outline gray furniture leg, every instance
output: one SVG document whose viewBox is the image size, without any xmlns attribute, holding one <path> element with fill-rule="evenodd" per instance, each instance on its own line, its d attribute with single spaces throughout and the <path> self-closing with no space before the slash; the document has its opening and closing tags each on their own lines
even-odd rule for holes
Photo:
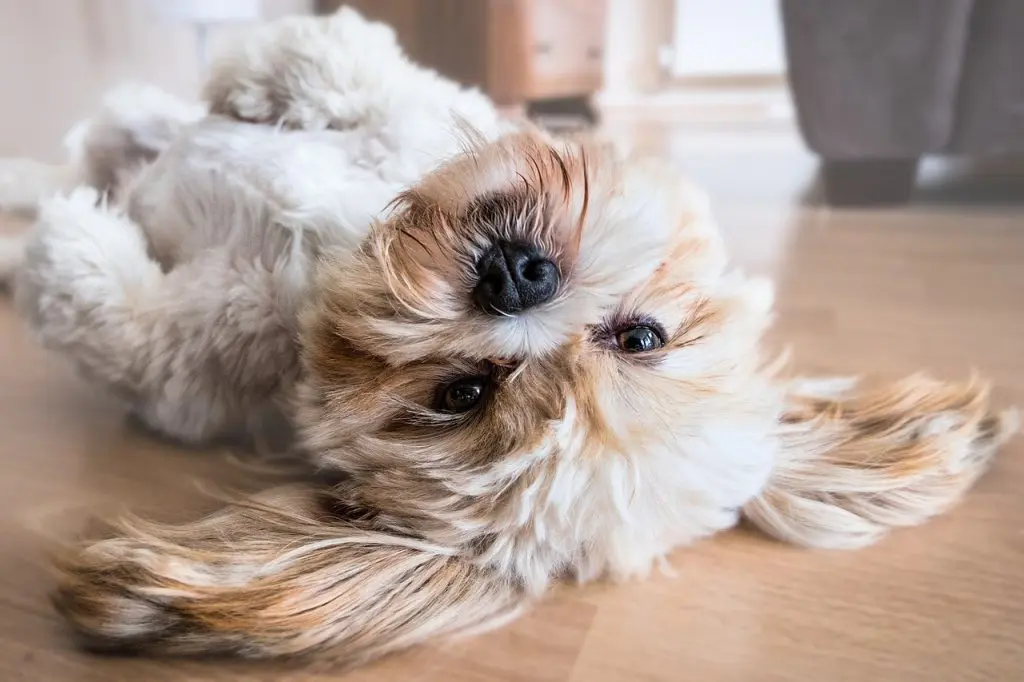
<svg viewBox="0 0 1024 682">
<path fill-rule="evenodd" d="M 847 206 L 900 205 L 909 201 L 915 183 L 918 158 L 896 159 L 823 160 L 822 172 L 826 199 L 829 205 L 840 207 Z"/>
</svg>

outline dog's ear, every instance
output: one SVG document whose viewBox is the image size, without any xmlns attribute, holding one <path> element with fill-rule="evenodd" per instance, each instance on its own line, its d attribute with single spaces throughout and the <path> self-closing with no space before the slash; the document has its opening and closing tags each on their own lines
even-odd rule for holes
<svg viewBox="0 0 1024 682">
<path fill-rule="evenodd" d="M 824 380 L 794 382 L 786 388 L 787 404 L 780 429 L 781 447 L 773 476 L 765 490 L 743 509 L 748 519 L 768 534 L 799 545 L 829 548 L 851 548 L 869 545 L 895 527 L 918 525 L 956 505 L 988 466 L 997 448 L 1017 430 L 1016 412 L 998 412 L 991 407 L 987 387 L 977 381 L 946 383 L 917 376 L 889 385 L 862 388 L 852 381 Z"/>
<path fill-rule="evenodd" d="M 117 536 L 80 546 L 59 560 L 61 575 L 53 600 L 86 647 L 96 650 L 164 654 L 232 654 L 258 658 L 325 652 L 334 663 L 354 664 L 440 636 L 501 623 L 514 616 L 526 601 L 515 585 L 459 557 L 456 551 L 405 536 L 363 528 L 325 512 L 321 490 L 291 488 L 267 494 L 254 501 L 235 504 L 200 521 L 178 526 L 123 521 Z"/>
</svg>

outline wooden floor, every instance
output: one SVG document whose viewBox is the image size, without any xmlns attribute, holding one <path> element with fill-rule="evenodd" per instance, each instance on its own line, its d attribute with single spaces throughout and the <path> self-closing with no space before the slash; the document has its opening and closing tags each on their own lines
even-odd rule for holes
<svg viewBox="0 0 1024 682">
<path fill-rule="evenodd" d="M 802 551 L 736 530 L 674 555 L 676 574 L 629 585 L 564 591 L 512 627 L 472 640 L 417 650 L 343 676 L 349 681 L 666 681 L 1007 681 L 1024 679 L 1024 438 L 1016 439 L 962 507 L 928 526 L 897 533 L 876 547 L 855 553 Z M 709 188 L 736 261 L 751 271 L 773 274 L 779 285 L 779 318 L 771 343 L 791 345 L 801 368 L 817 372 L 873 372 L 891 377 L 923 369 L 958 378 L 975 368 L 995 379 L 1000 402 L 1024 404 L 1024 173 L 1010 166 L 993 166 L 962 177 L 944 166 L 926 166 L 915 205 L 903 210 L 833 212 L 815 206 L 814 163 L 785 124 L 755 127 L 636 121 L 627 116 L 609 123 L 609 131 L 628 144 L 671 157 Z M 47 602 L 48 583 L 42 537 L 76 530 L 87 509 L 115 507 L 185 509 L 196 503 L 195 479 L 227 480 L 232 469 L 222 453 L 182 452 L 135 432 L 108 401 L 84 388 L 58 361 L 33 347 L 5 301 L 0 301 L 0 647 L 0 681 L 321 680 L 338 678 L 336 672 L 264 664 L 131 660 L 93 657 L 73 650 Z"/>
</svg>

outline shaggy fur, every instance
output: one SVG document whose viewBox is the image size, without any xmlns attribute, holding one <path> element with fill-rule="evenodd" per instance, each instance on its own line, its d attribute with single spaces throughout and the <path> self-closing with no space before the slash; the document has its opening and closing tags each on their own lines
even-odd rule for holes
<svg viewBox="0 0 1024 682">
<path fill-rule="evenodd" d="M 305 298 L 313 265 L 326 249 L 354 249 L 392 198 L 442 160 L 465 147 L 464 120 L 480 138 L 497 136 L 503 129 L 492 105 L 476 91 L 466 91 L 410 63 L 398 49 L 390 30 L 346 10 L 331 19 L 290 18 L 266 27 L 214 65 L 209 88 L 214 110 L 231 112 L 236 116 L 211 115 L 187 124 L 195 110 L 150 87 L 123 87 L 107 98 L 103 111 L 73 136 L 85 142 L 69 164 L 89 187 L 44 202 L 18 283 L 17 301 L 42 344 L 69 358 L 84 375 L 111 389 L 150 427 L 190 444 L 236 435 L 263 419 L 290 390 L 299 369 L 295 345 L 297 309 Z M 323 105 L 335 104 L 331 120 L 316 118 L 314 128 L 281 132 L 272 93 L 261 84 L 273 73 L 299 93 L 327 91 Z M 28 197 L 32 193 L 9 188 L 0 194 Z M 136 160 L 151 156 L 156 160 L 140 169 Z M 314 107 L 296 98 L 295 111 Z"/>
<path fill-rule="evenodd" d="M 980 474 L 1015 424 L 990 408 L 984 386 L 915 379 L 881 388 L 778 378 L 760 349 L 772 306 L 771 285 L 730 270 L 705 198 L 660 164 L 625 158 L 594 142 L 558 140 L 532 129 L 505 130 L 487 101 L 405 61 L 388 31 L 344 10 L 329 19 L 295 19 L 271 25 L 218 64 L 206 90 L 212 113 L 181 130 L 108 204 L 89 188 L 45 201 L 17 281 L 16 301 L 37 336 L 164 433 L 193 442 L 252 426 L 274 409 L 294 424 L 301 449 L 337 484 L 301 484 L 236 503 L 207 518 L 177 527 L 126 520 L 111 538 L 89 541 L 62 555 L 55 604 L 88 646 L 155 653 L 230 653 L 261 658 L 325 650 L 352 664 L 438 636 L 503 623 L 543 594 L 556 581 L 638 578 L 674 549 L 733 526 L 744 515 L 774 537 L 812 547 L 858 547 L 952 507 Z M 553 299 L 515 315 L 488 315 L 472 302 L 480 257 L 497 239 L 531 244 L 555 264 L 562 278 Z M 468 376 L 484 387 L 482 401 L 462 413 L 442 409 L 446 387 Z M 639 325 L 659 332 L 662 347 L 627 353 L 619 335 Z"/>
</svg>

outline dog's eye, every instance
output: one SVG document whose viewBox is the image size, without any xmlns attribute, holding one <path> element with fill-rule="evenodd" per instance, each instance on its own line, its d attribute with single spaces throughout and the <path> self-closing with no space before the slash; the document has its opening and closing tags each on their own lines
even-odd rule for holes
<svg viewBox="0 0 1024 682">
<path fill-rule="evenodd" d="M 665 343 L 660 333 L 650 326 L 644 325 L 637 325 L 618 331 L 616 335 L 617 344 L 620 349 L 628 353 L 642 353 L 660 349 Z"/>
<path fill-rule="evenodd" d="M 440 397 L 438 408 L 442 411 L 450 413 L 460 413 L 468 411 L 477 405 L 483 397 L 487 383 L 487 379 L 483 377 L 467 377 L 456 381 L 447 385 Z"/>
</svg>

